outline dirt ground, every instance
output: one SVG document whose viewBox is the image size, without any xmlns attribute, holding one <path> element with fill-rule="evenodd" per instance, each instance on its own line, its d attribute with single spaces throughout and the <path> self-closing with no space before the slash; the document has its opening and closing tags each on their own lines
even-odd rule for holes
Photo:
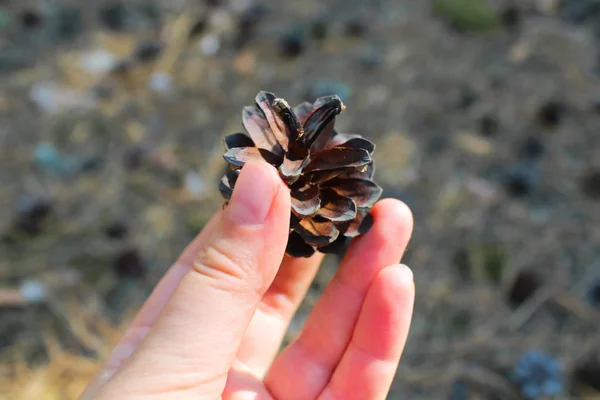
<svg viewBox="0 0 600 400">
<path fill-rule="evenodd" d="M 0 399 L 74 399 L 167 267 L 221 204 L 216 185 L 224 169 L 222 135 L 241 131 L 241 111 L 261 89 L 271 91 L 293 103 L 337 92 L 348 107 L 336 124 L 337 130 L 361 134 L 375 142 L 376 181 L 385 188 L 384 197 L 399 197 L 413 209 L 416 228 L 404 262 L 414 270 L 417 292 L 413 326 L 389 399 L 520 399 L 518 389 L 509 376 L 522 353 L 539 349 L 560 361 L 565 386 L 558 399 L 597 399 L 600 375 L 600 106 L 597 49 L 600 12 L 594 1 L 575 0 L 479 1 L 474 0 L 180 1 L 37 1 L 0 0 L 0 389 Z M 286 337 L 293 338 L 336 268 L 338 257 L 328 257 Z M 490 7 L 476 7 L 456 8 L 473 1 Z"/>
</svg>

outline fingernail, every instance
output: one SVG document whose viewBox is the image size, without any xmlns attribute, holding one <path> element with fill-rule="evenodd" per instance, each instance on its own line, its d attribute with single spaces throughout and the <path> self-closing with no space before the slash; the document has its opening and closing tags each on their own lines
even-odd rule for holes
<svg viewBox="0 0 600 400">
<path fill-rule="evenodd" d="M 395 268 L 397 273 L 401 276 L 403 280 L 410 281 L 414 281 L 414 276 L 412 271 L 407 265 L 403 264 L 397 264 L 393 266 Z"/>
<path fill-rule="evenodd" d="M 228 211 L 229 216 L 235 223 L 252 225 L 264 223 L 269 212 L 277 188 L 273 173 L 268 170 L 269 166 L 256 162 L 248 162 L 243 168 L 236 182 L 233 194 L 229 204 Z"/>
</svg>

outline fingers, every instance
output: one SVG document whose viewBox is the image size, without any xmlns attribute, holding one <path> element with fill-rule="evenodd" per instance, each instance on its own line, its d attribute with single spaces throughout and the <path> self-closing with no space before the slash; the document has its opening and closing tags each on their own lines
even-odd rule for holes
<svg viewBox="0 0 600 400">
<path fill-rule="evenodd" d="M 123 367 L 101 391 L 102 398 L 117 398 L 131 396 L 161 396 L 166 399 L 171 398 L 165 393 L 175 393 L 186 398 L 202 395 L 218 397 L 222 392 L 229 369 L 247 327 L 261 298 L 271 284 L 283 257 L 288 236 L 290 203 L 289 194 L 274 169 L 266 164 L 249 162 L 242 170 L 229 205 L 207 239 L 190 269 L 173 292 L 153 326 L 138 348 Z"/>
<path fill-rule="evenodd" d="M 399 261 L 407 244 L 412 231 L 412 216 L 407 206 L 396 200 L 383 200 L 372 209 L 374 224 L 368 233 L 355 240 L 350 247 L 336 275 L 325 290 L 307 321 L 303 330 L 299 336 L 274 362 L 265 380 L 267 386 L 275 398 L 284 398 L 292 400 L 296 398 L 316 398 L 325 388 L 349 343 L 370 285 L 382 269 Z"/>
<path fill-rule="evenodd" d="M 386 398 L 397 368 L 406 340 L 411 320 L 414 300 L 414 285 L 411 271 L 406 266 L 396 265 L 382 270 L 371 284 L 350 343 L 326 388 L 320 396 L 320 400 L 349 399 L 357 399 L 382 400 Z"/>
<path fill-rule="evenodd" d="M 171 295 L 191 266 L 195 256 L 204 245 L 209 234 L 220 221 L 223 213 L 219 212 L 214 215 L 201 232 L 186 248 L 176 262 L 159 282 L 138 313 L 136 317 L 108 358 L 104 362 L 98 373 L 90 382 L 82 395 L 81 400 L 90 399 L 122 365 L 126 361 L 146 335 L 150 328 L 154 323 Z"/>
<path fill-rule="evenodd" d="M 286 255 L 282 264 L 272 284 L 263 297 L 247 330 L 236 358 L 244 364 L 246 368 L 259 378 L 263 377 L 280 348 L 284 335 L 293 316 L 305 295 L 314 277 L 323 258 L 323 254 L 316 254 L 309 258 L 294 258 Z"/>
</svg>

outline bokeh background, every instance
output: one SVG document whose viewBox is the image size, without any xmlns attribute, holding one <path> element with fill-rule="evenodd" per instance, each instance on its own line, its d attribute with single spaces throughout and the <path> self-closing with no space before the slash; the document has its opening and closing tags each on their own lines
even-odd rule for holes
<svg viewBox="0 0 600 400">
<path fill-rule="evenodd" d="M 0 399 L 75 399 L 158 279 L 221 203 L 216 185 L 224 169 L 222 135 L 241 130 L 241 111 L 260 90 L 273 91 L 293 104 L 337 93 L 349 107 L 338 119 L 335 129 L 364 135 L 376 143 L 377 182 L 385 189 L 384 196 L 403 199 L 415 213 L 415 232 L 404 261 L 413 268 L 418 292 L 410 338 L 389 399 L 599 399 L 600 381 L 600 89 L 599 73 L 600 2 L 593 0 L 343 0 L 312 1 L 238 0 L 141 0 L 69 1 L 0 0 Z M 292 340 L 338 265 L 338 257 L 328 257 L 286 337 Z"/>
</svg>

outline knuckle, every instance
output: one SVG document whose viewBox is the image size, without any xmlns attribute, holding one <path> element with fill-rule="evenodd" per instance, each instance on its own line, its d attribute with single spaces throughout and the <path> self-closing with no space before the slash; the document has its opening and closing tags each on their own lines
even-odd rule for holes
<svg viewBox="0 0 600 400">
<path fill-rule="evenodd" d="M 205 248 L 198 254 L 193 265 L 193 271 L 207 279 L 217 288 L 229 291 L 244 292 L 250 289 L 257 290 L 254 262 L 252 258 L 240 252 L 232 244 L 225 240 L 220 240 L 213 243 Z"/>
</svg>

